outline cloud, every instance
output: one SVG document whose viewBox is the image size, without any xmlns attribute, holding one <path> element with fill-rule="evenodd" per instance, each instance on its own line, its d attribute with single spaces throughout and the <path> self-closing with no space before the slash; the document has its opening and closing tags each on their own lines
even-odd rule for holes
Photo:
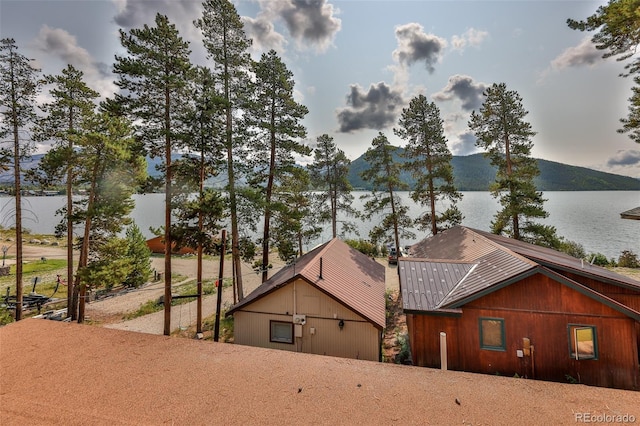
<svg viewBox="0 0 640 426">
<path fill-rule="evenodd" d="M 467 131 L 457 135 L 457 141 L 451 142 L 451 150 L 453 155 L 457 155 L 464 156 L 469 155 L 475 153 L 479 151 L 478 147 L 475 146 L 476 140 L 476 136 L 471 132 Z"/>
<path fill-rule="evenodd" d="M 485 84 L 480 82 L 476 83 L 471 76 L 457 74 L 449 78 L 448 85 L 439 92 L 432 95 L 432 98 L 437 101 L 447 101 L 458 98 L 462 103 L 462 108 L 467 111 L 472 111 L 479 108 L 483 101 L 483 93 L 488 86 Z"/>
<path fill-rule="evenodd" d="M 435 70 L 434 65 L 440 61 L 444 50 L 447 46 L 447 41 L 435 35 L 425 33 L 422 26 L 417 23 L 410 23 L 396 27 L 395 32 L 396 38 L 398 42 L 398 48 L 393 51 L 393 56 L 396 61 L 403 66 L 409 66 L 415 63 L 424 62 L 427 70 L 432 74 Z"/>
<path fill-rule="evenodd" d="M 588 36 L 583 39 L 579 45 L 567 48 L 562 53 L 552 60 L 550 65 L 552 70 L 560 70 L 571 67 L 592 66 L 602 61 L 602 52 L 596 49 L 595 45 L 591 41 L 591 37 Z"/>
<path fill-rule="evenodd" d="M 268 21 L 272 21 L 278 18 L 284 22 L 290 35 L 295 41 L 298 49 L 303 50 L 313 48 L 319 52 L 323 52 L 331 46 L 336 35 L 341 29 L 341 20 L 335 16 L 338 12 L 333 5 L 323 0 L 282 0 L 278 1 L 260 0 L 261 11 L 258 18 Z"/>
<path fill-rule="evenodd" d="M 283 52 L 286 44 L 284 36 L 277 32 L 272 22 L 268 19 L 262 17 L 254 18 L 243 16 L 242 19 L 247 37 L 253 39 L 252 49 L 255 51 L 267 51 L 273 49 L 278 52 Z"/>
<path fill-rule="evenodd" d="M 616 166 L 623 166 L 640 165 L 640 150 L 627 150 L 625 151 L 618 151 L 614 156 L 610 157 L 607 161 L 607 166 L 613 167 Z"/>
<path fill-rule="evenodd" d="M 58 28 L 52 28 L 44 24 L 38 34 L 31 44 L 35 49 L 39 51 L 44 55 L 58 59 L 64 64 L 70 64 L 83 72 L 85 81 L 87 85 L 97 91 L 104 97 L 110 96 L 116 91 L 116 87 L 113 82 L 113 77 L 108 66 L 103 63 L 95 61 L 89 52 L 78 44 L 76 37 L 65 30 Z"/>
<path fill-rule="evenodd" d="M 392 125 L 396 122 L 399 113 L 404 105 L 404 101 L 400 92 L 395 90 L 382 81 L 376 84 L 372 84 L 366 92 L 361 86 L 354 84 L 350 86 L 350 92 L 347 96 L 347 107 L 337 110 L 337 117 L 340 125 L 339 132 L 349 133 L 357 130 L 366 129 L 373 129 L 380 130 Z"/>
<path fill-rule="evenodd" d="M 451 44 L 453 50 L 457 50 L 462 51 L 468 46 L 477 47 L 488 37 L 489 33 L 485 31 L 474 29 L 476 28 L 469 28 L 466 32 L 459 36 L 455 35 L 452 38 Z"/>
</svg>

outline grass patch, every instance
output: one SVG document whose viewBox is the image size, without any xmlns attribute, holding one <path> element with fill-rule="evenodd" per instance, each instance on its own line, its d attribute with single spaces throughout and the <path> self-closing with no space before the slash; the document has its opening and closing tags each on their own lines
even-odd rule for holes
<svg viewBox="0 0 640 426">
<path fill-rule="evenodd" d="M 129 320 L 160 311 L 163 309 L 163 304 L 159 303 L 158 304 L 158 300 L 149 300 L 138 308 L 137 310 L 126 314 L 123 317 L 124 320 Z"/>
<path fill-rule="evenodd" d="M 27 294 L 33 290 L 33 283 L 35 278 L 38 278 L 35 291 L 40 294 L 48 295 L 53 293 L 56 285 L 56 275 L 60 274 L 66 277 L 66 269 L 67 263 L 66 259 L 48 259 L 44 262 L 40 261 L 35 261 L 23 264 L 23 278 L 22 283 L 23 289 L 23 293 Z M 16 286 L 15 265 L 11 265 L 10 274 L 9 276 L 0 277 L 0 285 L 2 288 L 2 295 L 6 294 L 6 287 L 9 287 L 10 294 L 16 294 Z M 67 288 L 61 285 L 57 292 Z"/>
</svg>

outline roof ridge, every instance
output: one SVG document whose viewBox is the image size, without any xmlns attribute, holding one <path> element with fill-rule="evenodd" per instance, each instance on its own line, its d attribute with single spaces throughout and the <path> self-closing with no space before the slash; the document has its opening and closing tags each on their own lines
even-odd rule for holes
<svg viewBox="0 0 640 426">
<path fill-rule="evenodd" d="M 506 253 L 520 260 L 533 266 L 538 266 L 538 263 L 498 243 L 481 234 L 478 230 L 472 228 L 462 227 L 466 230 L 483 239 L 487 243 L 493 247 Z"/>
<path fill-rule="evenodd" d="M 450 290 L 447 294 L 443 296 L 443 297 L 440 301 L 434 308 L 437 309 L 441 309 L 443 305 L 443 304 L 454 291 L 458 289 L 458 288 L 473 271 L 478 267 L 479 263 L 477 262 L 470 262 L 473 266 L 467 272 Z"/>
<path fill-rule="evenodd" d="M 314 250 L 318 250 L 318 252 L 313 254 L 309 259 L 304 266 L 300 271 L 299 274 L 308 278 L 307 274 L 313 266 L 318 258 L 322 258 L 322 255 L 328 251 L 328 248 L 335 244 L 338 239 L 339 238 L 335 237 L 323 244 L 315 248 Z"/>
</svg>

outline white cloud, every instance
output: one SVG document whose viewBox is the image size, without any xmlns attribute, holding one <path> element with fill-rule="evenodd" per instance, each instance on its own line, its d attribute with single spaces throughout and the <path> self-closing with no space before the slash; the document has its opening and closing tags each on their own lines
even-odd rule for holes
<svg viewBox="0 0 640 426">
<path fill-rule="evenodd" d="M 452 49 L 455 50 L 462 51 L 468 46 L 474 47 L 478 47 L 490 34 L 486 31 L 480 30 L 473 28 L 469 28 L 466 32 L 459 36 L 458 35 L 454 35 L 451 40 Z"/>
</svg>

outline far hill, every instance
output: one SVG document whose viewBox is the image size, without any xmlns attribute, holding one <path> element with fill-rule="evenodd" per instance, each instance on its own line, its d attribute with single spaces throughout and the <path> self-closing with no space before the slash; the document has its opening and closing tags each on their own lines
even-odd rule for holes
<svg viewBox="0 0 640 426">
<path fill-rule="evenodd" d="M 620 190 L 640 190 L 640 179 L 598 171 L 583 167 L 573 166 L 541 159 L 537 159 L 540 174 L 534 181 L 537 189 L 541 191 L 597 191 Z M 496 170 L 482 154 L 480 153 L 467 156 L 454 156 L 452 160 L 456 188 L 460 191 L 488 191 L 490 184 L 495 180 Z M 350 164 L 349 180 L 353 187 L 359 189 L 368 190 L 372 187 L 360 178 L 360 173 L 369 168 L 369 164 L 360 156 Z M 412 187 L 415 182 L 408 172 L 402 172 L 401 179 L 406 182 Z M 399 155 L 405 150 L 399 146 L 394 154 L 395 161 L 402 162 L 406 161 Z"/>
</svg>

